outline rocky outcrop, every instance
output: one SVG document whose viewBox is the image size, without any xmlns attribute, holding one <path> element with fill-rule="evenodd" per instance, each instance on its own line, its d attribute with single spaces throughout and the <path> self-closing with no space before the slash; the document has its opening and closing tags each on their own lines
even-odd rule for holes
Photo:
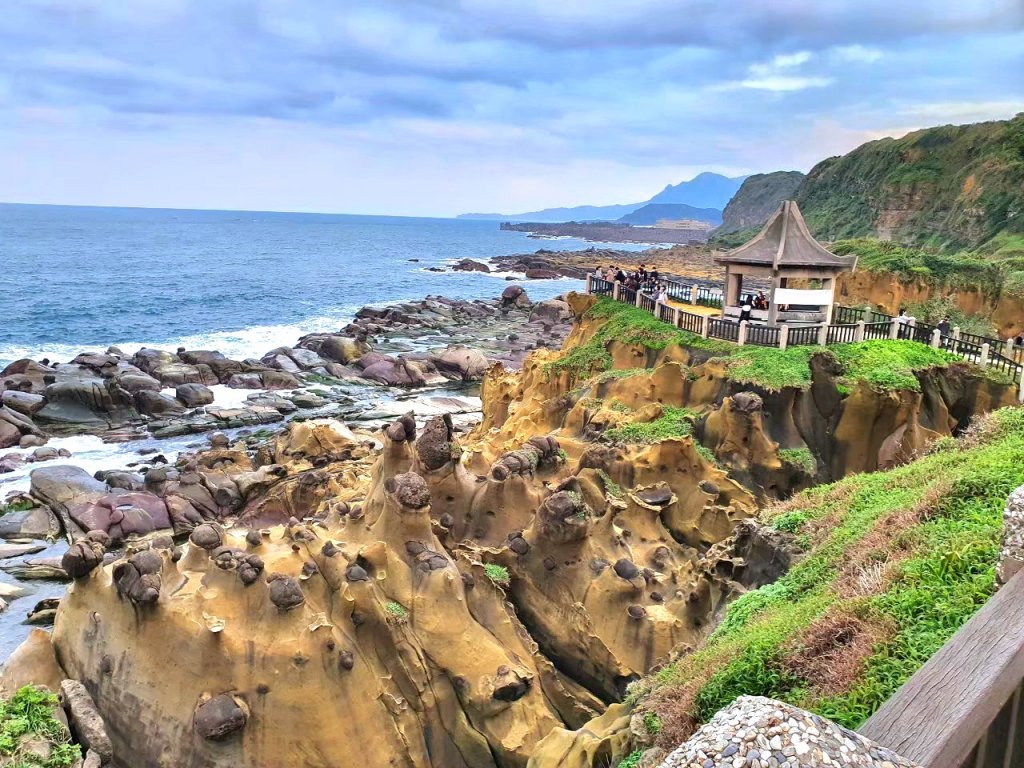
<svg viewBox="0 0 1024 768">
<path fill-rule="evenodd" d="M 726 234 L 759 229 L 766 222 L 784 200 L 792 199 L 804 178 L 804 174 L 798 171 L 779 171 L 765 174 L 755 174 L 747 177 L 736 193 L 730 200 L 723 211 L 721 225 L 713 231 L 712 236 L 715 240 Z"/>
</svg>

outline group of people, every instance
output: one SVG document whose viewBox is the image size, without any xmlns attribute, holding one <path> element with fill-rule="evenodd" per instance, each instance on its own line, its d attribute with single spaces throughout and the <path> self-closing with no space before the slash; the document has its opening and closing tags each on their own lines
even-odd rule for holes
<svg viewBox="0 0 1024 768">
<path fill-rule="evenodd" d="M 618 282 L 628 289 L 633 290 L 648 290 L 656 292 L 660 289 L 666 289 L 660 281 L 660 275 L 657 268 L 652 265 L 650 272 L 642 262 L 637 269 L 629 273 L 613 265 L 603 269 L 599 267 L 595 268 L 594 276 L 612 282 Z"/>
</svg>

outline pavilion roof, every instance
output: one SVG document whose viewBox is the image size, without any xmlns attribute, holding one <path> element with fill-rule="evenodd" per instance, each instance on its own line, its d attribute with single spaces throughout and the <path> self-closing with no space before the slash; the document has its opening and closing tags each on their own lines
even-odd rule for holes
<svg viewBox="0 0 1024 768">
<path fill-rule="evenodd" d="M 782 201 L 777 210 L 764 226 L 758 235 L 743 245 L 715 258 L 716 262 L 722 264 L 745 264 L 770 267 L 774 269 L 793 267 L 839 271 L 852 270 L 856 263 L 856 256 L 837 256 L 826 249 L 812 237 L 795 201 Z"/>
</svg>

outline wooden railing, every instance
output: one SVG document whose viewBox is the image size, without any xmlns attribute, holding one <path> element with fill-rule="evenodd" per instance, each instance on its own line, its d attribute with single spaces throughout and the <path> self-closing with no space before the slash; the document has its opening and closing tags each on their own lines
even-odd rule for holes
<svg viewBox="0 0 1024 768">
<path fill-rule="evenodd" d="M 1024 403 L 1024 365 L 1013 356 L 1006 355 L 1010 345 L 995 339 L 976 343 L 984 337 L 953 330 L 950 335 L 943 335 L 938 327 L 923 323 L 904 323 L 898 318 L 867 310 L 840 306 L 834 308 L 835 325 L 786 325 L 774 326 L 733 320 L 685 310 L 680 307 L 657 301 L 651 294 L 631 289 L 590 275 L 587 279 L 587 292 L 605 296 L 642 308 L 662 321 L 695 334 L 737 343 L 780 348 L 858 342 L 866 340 L 902 339 L 915 341 L 946 350 L 977 364 L 994 368 L 1019 385 L 1019 400 Z M 674 294 L 689 297 L 691 305 L 722 308 L 721 296 L 709 289 L 698 285 L 687 286 L 677 281 L 666 281 L 666 289 L 671 300 Z"/>
<path fill-rule="evenodd" d="M 926 768 L 1019 768 L 1024 765 L 1024 708 L 1021 703 L 1024 674 L 1024 570 L 1014 576 L 861 727 L 859 733 Z"/>
</svg>

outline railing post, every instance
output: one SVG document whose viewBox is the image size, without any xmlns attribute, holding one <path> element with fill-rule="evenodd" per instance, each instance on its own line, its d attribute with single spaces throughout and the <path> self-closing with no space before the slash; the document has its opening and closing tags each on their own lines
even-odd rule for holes
<svg viewBox="0 0 1024 768">
<path fill-rule="evenodd" d="M 828 324 L 823 324 L 819 327 L 817 340 L 819 346 L 827 346 L 828 340 L 828 332 L 829 328 Z"/>
<path fill-rule="evenodd" d="M 643 294 L 639 286 L 636 291 L 635 298 L 635 306 L 642 307 L 642 302 Z"/>
<path fill-rule="evenodd" d="M 1013 338 L 1011 337 L 1004 342 L 1004 346 L 1003 355 L 1009 359 L 1014 359 L 1014 347 Z"/>
<path fill-rule="evenodd" d="M 612 298 L 617 301 L 620 300 L 620 290 L 621 284 L 617 281 L 613 282 Z"/>
<path fill-rule="evenodd" d="M 691 299 L 690 303 L 697 306 L 697 295 L 699 286 L 693 285 L 691 288 Z"/>
<path fill-rule="evenodd" d="M 593 277 L 591 274 L 587 274 L 586 278 L 585 291 L 586 294 L 592 294 L 592 281 Z"/>
<path fill-rule="evenodd" d="M 1020 403 L 1024 404 L 1024 367 L 1022 367 L 1020 375 L 1020 380 L 1018 384 L 1018 399 Z"/>
<path fill-rule="evenodd" d="M 952 337 L 954 340 L 959 341 L 961 337 L 961 329 L 959 326 L 955 326 L 952 330 Z"/>
<path fill-rule="evenodd" d="M 673 322 L 674 326 L 678 328 L 680 325 L 680 309 L 677 307 L 673 307 Z"/>
<path fill-rule="evenodd" d="M 709 333 L 710 315 L 702 315 L 701 331 L 701 335 L 704 339 L 709 338 Z"/>
<path fill-rule="evenodd" d="M 865 337 L 866 329 L 866 322 L 863 320 L 859 320 L 856 324 L 855 336 L 854 341 L 856 342 L 860 342 L 864 341 Z"/>
<path fill-rule="evenodd" d="M 748 324 L 745 320 L 740 322 L 738 331 L 737 344 L 741 346 L 745 345 L 747 336 Z"/>
<path fill-rule="evenodd" d="M 890 325 L 888 338 L 891 340 L 894 340 L 898 338 L 900 325 L 899 321 L 895 318 L 890 321 Z"/>
<path fill-rule="evenodd" d="M 779 348 L 784 351 L 788 346 L 789 330 L 790 330 L 788 325 L 783 324 L 779 326 Z"/>
<path fill-rule="evenodd" d="M 981 345 L 980 358 L 978 364 L 983 367 L 988 365 L 989 362 L 990 350 L 989 344 L 986 342 Z"/>
<path fill-rule="evenodd" d="M 930 342 L 930 346 L 936 349 L 940 348 L 941 344 L 941 331 L 937 328 L 932 331 Z"/>
</svg>

